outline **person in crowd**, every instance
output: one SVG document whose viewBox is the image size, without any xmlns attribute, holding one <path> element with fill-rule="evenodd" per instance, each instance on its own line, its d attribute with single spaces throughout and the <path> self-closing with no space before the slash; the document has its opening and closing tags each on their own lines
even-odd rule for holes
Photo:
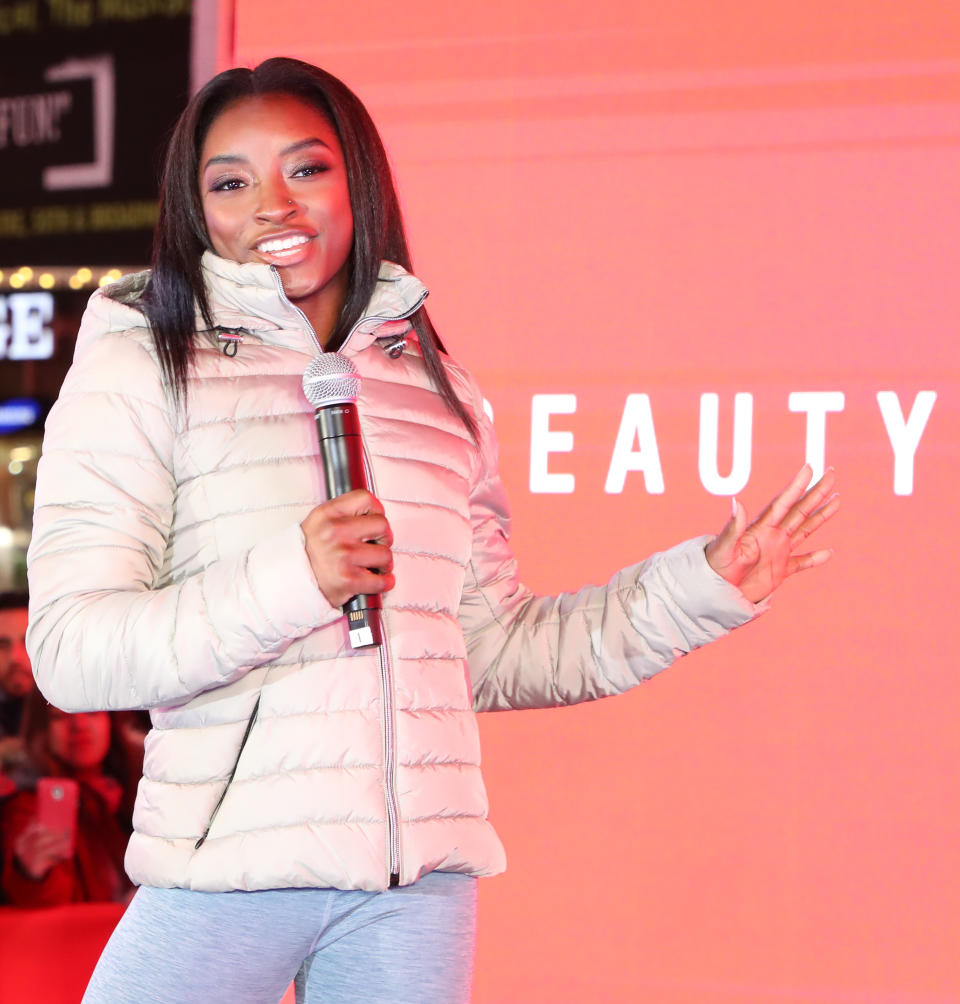
<svg viewBox="0 0 960 1004">
<path fill-rule="evenodd" d="M 0 594 L 0 800 L 33 782 L 33 774 L 20 734 L 24 703 L 27 696 L 34 688 L 34 681 L 25 645 L 28 612 L 24 597 L 18 594 Z"/>
<path fill-rule="evenodd" d="M 130 828 L 125 787 L 130 783 L 126 744 L 122 736 L 120 718 L 103 711 L 68 714 L 49 705 L 36 690 L 28 696 L 24 722 L 24 742 L 39 775 L 75 785 L 76 799 L 67 800 L 76 813 L 67 825 L 52 827 L 38 817 L 39 787 L 15 794 L 0 806 L 0 845 L 3 849 L 2 891 L 10 906 L 42 907 L 74 902 L 121 901 L 131 889 L 123 868 L 123 855 Z"/>
<path fill-rule="evenodd" d="M 255 68 L 221 72 L 192 98 L 173 133 L 167 156 L 152 270 L 94 293 L 80 329 L 74 363 L 47 424 L 29 561 L 31 623 L 28 640 L 40 689 L 56 704 L 75 711 L 148 707 L 153 712 L 126 867 L 139 889 L 105 951 L 84 998 L 89 1002 L 214 999 L 274 1004 L 293 977 L 299 1001 L 457 1003 L 470 997 L 477 877 L 503 870 L 504 853 L 488 819 L 474 711 L 565 705 L 624 692 L 688 652 L 752 619 L 785 577 L 827 561 L 829 550 L 809 550 L 808 539 L 837 509 L 832 470 L 811 489 L 806 466 L 751 524 L 741 504 L 719 535 L 696 538 L 618 572 L 607 585 L 553 597 L 534 595 L 520 583 L 493 435 L 476 383 L 446 352 L 423 307 L 426 290 L 414 276 L 386 155 L 369 114 L 345 84 L 315 66 L 273 58 Z M 359 409 L 369 487 L 328 499 L 312 408 L 300 380 L 312 359 L 335 351 L 351 362 L 361 377 Z M 352 648 L 342 606 L 356 594 L 382 597 L 382 640 Z"/>
</svg>

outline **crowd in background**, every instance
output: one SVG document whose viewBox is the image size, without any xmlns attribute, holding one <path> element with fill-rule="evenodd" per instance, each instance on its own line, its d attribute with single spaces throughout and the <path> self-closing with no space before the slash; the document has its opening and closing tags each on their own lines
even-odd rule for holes
<svg viewBox="0 0 960 1004">
<path fill-rule="evenodd" d="M 132 806 L 142 766 L 144 737 L 149 727 L 148 715 L 134 712 L 68 714 L 49 705 L 36 688 L 24 642 L 28 614 L 22 596 L 0 596 L 0 905 L 24 907 L 52 906 L 71 902 L 122 901 L 133 891 L 123 869 L 123 855 L 131 827 Z"/>
</svg>

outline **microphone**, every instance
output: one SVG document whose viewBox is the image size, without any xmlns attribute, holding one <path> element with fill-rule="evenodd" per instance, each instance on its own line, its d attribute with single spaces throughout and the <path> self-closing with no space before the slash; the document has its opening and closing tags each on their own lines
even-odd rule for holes
<svg viewBox="0 0 960 1004">
<path fill-rule="evenodd" d="M 360 389 L 361 378 L 352 361 L 337 352 L 328 352 L 312 360 L 305 370 L 302 382 L 304 395 L 315 410 L 320 455 L 324 470 L 329 498 L 334 498 L 356 489 L 369 489 L 363 456 L 361 435 L 356 403 Z M 351 598 L 342 608 L 347 617 L 350 643 L 353 649 L 379 644 L 381 640 L 379 610 L 382 602 L 379 595 L 367 596 L 359 595 Z"/>
</svg>

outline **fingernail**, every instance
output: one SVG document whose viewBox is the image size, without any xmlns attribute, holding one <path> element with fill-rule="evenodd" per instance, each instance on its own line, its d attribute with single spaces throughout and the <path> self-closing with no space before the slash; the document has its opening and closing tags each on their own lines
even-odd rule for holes
<svg viewBox="0 0 960 1004">
<path fill-rule="evenodd" d="M 731 496 L 731 513 L 732 517 L 736 517 L 737 511 L 737 500 L 735 496 Z"/>
</svg>

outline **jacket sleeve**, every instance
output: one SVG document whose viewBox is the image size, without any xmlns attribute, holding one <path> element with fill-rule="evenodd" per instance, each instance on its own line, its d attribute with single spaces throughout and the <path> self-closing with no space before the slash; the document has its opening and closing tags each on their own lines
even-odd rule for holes
<svg viewBox="0 0 960 1004">
<path fill-rule="evenodd" d="M 248 550 L 219 560 L 177 583 L 157 588 L 178 493 L 173 470 L 175 416 L 154 358 L 136 333 L 104 331 L 103 313 L 129 308 L 100 301 L 89 308 L 78 338 L 75 360 L 47 422 L 37 479 L 33 533 L 28 555 L 30 614 L 27 644 L 38 686 L 50 702 L 65 710 L 145 708 L 181 703 L 196 694 L 230 682 L 282 653 L 294 639 L 339 616 L 316 586 L 298 524 L 264 539 Z"/>
<path fill-rule="evenodd" d="M 471 495 L 473 550 L 459 613 L 465 633 L 475 709 L 479 711 L 561 706 L 621 693 L 659 672 L 680 657 L 751 619 L 763 607 L 754 605 L 710 568 L 703 553 L 710 536 L 693 539 L 618 572 L 604 587 L 592 586 L 555 596 L 536 596 L 520 583 L 517 564 L 509 544 L 509 511 L 496 463 L 496 445 L 491 424 L 480 411 L 480 470 Z"/>
</svg>

